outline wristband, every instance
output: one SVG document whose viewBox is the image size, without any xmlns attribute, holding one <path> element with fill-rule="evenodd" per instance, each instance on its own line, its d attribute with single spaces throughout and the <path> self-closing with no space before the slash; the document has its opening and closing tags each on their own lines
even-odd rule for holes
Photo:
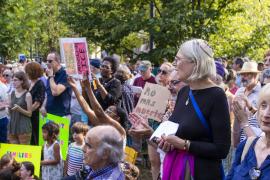
<svg viewBox="0 0 270 180">
<path fill-rule="evenodd" d="M 186 151 L 188 151 L 189 150 L 190 142 L 189 140 L 184 140 L 184 148 L 182 148 Z"/>
<path fill-rule="evenodd" d="M 241 128 L 243 129 L 250 126 L 250 124 L 246 124 Z"/>
</svg>

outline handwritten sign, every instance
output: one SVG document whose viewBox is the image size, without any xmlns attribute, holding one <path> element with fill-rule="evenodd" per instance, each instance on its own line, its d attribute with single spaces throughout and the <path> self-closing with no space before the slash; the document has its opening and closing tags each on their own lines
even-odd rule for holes
<svg viewBox="0 0 270 180">
<path fill-rule="evenodd" d="M 42 146 L 44 145 L 44 141 L 42 135 L 42 126 L 46 123 L 50 121 L 52 121 L 59 125 L 59 136 L 58 138 L 61 149 L 63 159 L 66 160 L 67 152 L 68 148 L 69 132 L 69 123 L 70 125 L 69 119 L 61 117 L 47 113 L 47 115 L 48 116 L 44 117 L 40 114 L 39 123 L 39 145 Z"/>
<path fill-rule="evenodd" d="M 146 119 L 152 119 L 157 121 L 161 121 L 166 109 L 167 103 L 168 105 L 168 100 L 170 96 L 170 92 L 167 88 L 157 84 L 147 83 L 146 84 L 142 92 L 137 105 L 135 109 L 134 108 L 134 112 Z"/>
<path fill-rule="evenodd" d="M 35 168 L 35 170 L 34 174 L 39 177 L 40 173 L 40 167 L 41 155 L 41 151 L 42 147 L 40 146 L 23 145 L 11 144 L 0 144 L 0 157 L 1 157 L 6 154 L 11 154 L 12 158 L 13 156 L 17 162 L 21 162 L 26 161 L 32 162 Z"/>
<path fill-rule="evenodd" d="M 66 66 L 66 70 L 68 74 L 69 75 L 82 79 L 84 74 L 89 74 L 89 78 L 91 78 L 90 75 L 90 70 L 88 54 L 88 48 L 86 40 L 86 38 L 60 38 L 60 42 L 61 56 L 63 59 Z"/>
</svg>

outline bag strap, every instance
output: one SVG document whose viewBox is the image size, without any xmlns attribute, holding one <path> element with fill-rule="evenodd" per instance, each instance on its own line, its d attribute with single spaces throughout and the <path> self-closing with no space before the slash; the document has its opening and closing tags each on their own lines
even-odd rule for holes
<svg viewBox="0 0 270 180">
<path fill-rule="evenodd" d="M 192 91 L 190 88 L 189 93 L 189 97 L 191 101 L 196 113 L 199 118 L 199 119 L 202 124 L 207 130 L 208 132 L 210 137 L 212 138 L 212 134 L 209 126 L 199 107 L 192 93 Z"/>
<path fill-rule="evenodd" d="M 190 88 L 189 93 L 189 97 L 191 101 L 196 113 L 199 118 L 199 119 L 203 126 L 207 129 L 208 133 L 212 140 L 213 138 L 212 133 L 210 128 L 208 124 L 199 107 L 192 93 L 192 91 Z M 222 163 L 221 163 L 220 167 L 220 171 L 222 180 L 225 180 L 225 176 L 224 169 Z"/>
<path fill-rule="evenodd" d="M 257 137 L 248 137 L 243 150 L 242 153 L 241 158 L 241 162 L 244 160 L 247 153 L 251 145 L 256 138 Z"/>
</svg>

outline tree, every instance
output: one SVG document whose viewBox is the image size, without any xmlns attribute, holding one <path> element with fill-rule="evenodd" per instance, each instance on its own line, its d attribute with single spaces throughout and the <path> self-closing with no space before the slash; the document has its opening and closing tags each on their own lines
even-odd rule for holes
<svg viewBox="0 0 270 180">
<path fill-rule="evenodd" d="M 58 1 L 52 0 L 26 0 L 22 1 L 12 0 L 3 0 L 5 1 L 0 1 L 1 5 L 0 19 L 0 29 L 1 27 L 0 36 L 0 55 L 8 59 L 12 59 L 16 58 L 18 53 L 24 53 L 30 56 L 30 54 L 34 55 L 41 54 L 45 54 L 50 48 L 58 46 L 58 38 L 62 36 L 68 36 L 72 34 L 72 31 L 69 30 L 65 24 L 65 23 L 60 20 L 59 5 Z"/>
<path fill-rule="evenodd" d="M 84 1 L 76 0 L 68 3 L 70 4 L 61 10 L 65 14 L 62 19 L 76 32 L 83 36 L 85 36 L 93 42 L 100 45 L 104 49 L 110 52 L 115 52 L 120 49 L 123 53 L 127 53 L 131 51 L 123 41 L 133 34 L 142 31 L 153 36 L 156 48 L 148 53 L 140 55 L 144 58 L 147 58 L 153 61 L 160 61 L 162 57 L 172 59 L 180 43 L 192 37 L 207 38 L 217 29 L 218 20 L 227 6 L 236 0 L 216 0 L 194 1 L 172 0 L 144 1 L 146 0 L 116 0 L 112 1 L 104 0 L 94 0 Z M 156 10 L 155 17 L 149 19 L 149 6 L 150 2 L 153 2 Z"/>
<path fill-rule="evenodd" d="M 236 1 L 226 8 L 231 9 L 243 9 L 237 12 L 233 17 L 228 13 L 221 16 L 218 27 L 218 31 L 210 35 L 210 41 L 214 48 L 217 56 L 226 56 L 230 57 L 241 56 L 248 56 L 254 60 L 258 60 L 262 59 L 264 51 L 269 48 L 270 42 L 270 17 L 269 13 L 270 1 L 246 0 L 242 1 Z"/>
</svg>

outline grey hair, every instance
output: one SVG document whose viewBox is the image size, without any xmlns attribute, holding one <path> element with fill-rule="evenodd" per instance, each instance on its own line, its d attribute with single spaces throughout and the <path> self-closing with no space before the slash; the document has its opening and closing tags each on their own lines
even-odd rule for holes
<svg viewBox="0 0 270 180">
<path fill-rule="evenodd" d="M 216 70 L 215 66 L 214 57 L 213 59 L 214 54 L 212 49 L 205 40 L 199 39 L 193 39 L 188 41 L 187 41 L 182 44 L 179 49 L 180 53 L 191 61 L 195 63 L 196 65 L 191 75 L 187 80 L 192 81 L 211 77 L 216 75 Z"/>
<path fill-rule="evenodd" d="M 109 129 L 107 129 L 100 134 L 100 144 L 97 150 L 97 154 L 99 157 L 103 156 L 104 153 L 107 149 L 109 152 L 109 156 L 108 163 L 112 163 L 114 164 L 118 163 L 122 161 L 124 157 L 123 138 L 120 134 L 115 128 L 111 126 L 106 126 L 111 128 Z M 106 127 L 105 125 L 104 127 Z"/>
</svg>

